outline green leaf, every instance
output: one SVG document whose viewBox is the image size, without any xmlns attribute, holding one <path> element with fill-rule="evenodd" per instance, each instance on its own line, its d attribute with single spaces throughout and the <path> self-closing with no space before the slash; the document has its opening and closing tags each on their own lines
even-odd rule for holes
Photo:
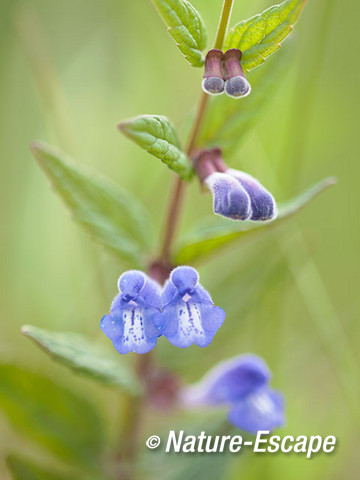
<svg viewBox="0 0 360 480">
<path fill-rule="evenodd" d="M 263 113 L 264 109 L 273 98 L 276 92 L 280 87 L 282 83 L 281 81 L 288 66 L 288 59 L 292 49 L 286 49 L 281 52 L 279 56 L 267 62 L 263 68 L 257 70 L 251 74 L 252 94 L 237 102 L 225 95 L 220 95 L 212 98 L 199 134 L 197 144 L 202 148 L 221 147 L 225 157 L 229 158 L 232 154 L 238 150 L 240 144 L 248 133 L 256 123 L 258 119 Z"/>
<path fill-rule="evenodd" d="M 247 20 L 242 21 L 233 27 L 229 32 L 225 42 L 224 49 L 236 48 L 241 50 L 243 54 L 242 59 L 242 66 L 245 72 L 249 71 L 254 68 L 262 64 L 266 59 L 270 55 L 280 48 L 282 42 L 291 31 L 301 12 L 304 7 L 307 0 L 287 0 L 279 5 L 272 6 L 263 12 Z"/>
<path fill-rule="evenodd" d="M 66 476 L 55 473 L 54 472 L 39 466 L 28 459 L 14 454 L 10 454 L 6 459 L 6 464 L 8 468 L 11 473 L 13 480 L 75 480 L 75 477 L 66 474 Z"/>
<path fill-rule="evenodd" d="M 191 65 L 195 67 L 201 67 L 204 62 L 202 52 L 205 48 L 207 39 L 207 33 L 202 18 L 196 9 L 186 0 L 152 0 L 158 11 L 168 28 L 168 31 L 175 41 L 179 49 Z"/>
<path fill-rule="evenodd" d="M 96 176 L 74 165 L 73 161 L 63 154 L 46 145 L 35 142 L 30 148 L 39 164 L 51 181 L 56 191 L 62 198 L 71 211 L 75 220 L 98 242 L 114 253 L 120 258 L 138 266 L 144 266 L 144 249 L 148 243 L 149 233 L 149 226 L 143 209 L 134 197 L 128 193 L 121 190 L 115 185 Z"/>
<path fill-rule="evenodd" d="M 169 120 L 165 116 L 149 115 L 142 115 L 119 124 L 119 128 L 126 136 L 132 140 L 143 149 L 158 158 L 170 168 L 177 173 L 185 180 L 189 180 L 193 172 L 190 162 L 186 154 L 182 150 L 173 126 Z"/>
<path fill-rule="evenodd" d="M 87 401 L 73 392 L 59 386 L 46 377 L 12 365 L 2 364 L 0 368 L 0 409 L 4 412 L 7 419 L 25 438 L 27 442 L 32 441 L 59 457 L 65 462 L 78 465 L 91 470 L 98 469 L 103 451 L 104 440 L 103 423 L 96 409 Z"/>
<path fill-rule="evenodd" d="M 122 359 L 105 351 L 99 346 L 93 344 L 81 335 L 67 332 L 52 332 L 32 326 L 28 325 L 22 327 L 22 333 L 31 339 L 53 359 L 77 372 L 107 384 L 119 387 L 128 394 L 138 395 L 141 391 L 141 387 L 136 377 L 127 363 Z"/>
<path fill-rule="evenodd" d="M 317 195 L 330 186 L 337 182 L 332 176 L 323 180 L 306 190 L 296 197 L 278 206 L 278 217 L 273 221 L 264 223 L 247 221 L 241 222 L 221 219 L 219 223 L 215 226 L 200 230 L 184 240 L 177 253 L 174 260 L 176 264 L 189 264 L 203 259 L 218 252 L 218 251 L 232 242 L 258 232 L 275 226 L 297 212 L 311 201 Z"/>
</svg>

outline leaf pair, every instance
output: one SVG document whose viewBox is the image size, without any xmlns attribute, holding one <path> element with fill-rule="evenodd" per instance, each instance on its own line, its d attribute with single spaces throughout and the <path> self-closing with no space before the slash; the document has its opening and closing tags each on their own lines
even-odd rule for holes
<svg viewBox="0 0 360 480">
<path fill-rule="evenodd" d="M 287 0 L 282 3 L 269 8 L 262 13 L 240 22 L 231 29 L 225 41 L 224 50 L 235 48 L 242 50 L 242 65 L 245 72 L 250 70 L 262 64 L 266 58 L 280 48 L 281 43 L 291 31 L 307 0 Z M 170 34 L 174 39 L 179 49 L 192 66 L 201 67 L 204 63 L 202 52 L 205 48 L 207 35 L 205 26 L 199 12 L 186 0 L 153 0 L 154 3 L 167 26 Z"/>
</svg>

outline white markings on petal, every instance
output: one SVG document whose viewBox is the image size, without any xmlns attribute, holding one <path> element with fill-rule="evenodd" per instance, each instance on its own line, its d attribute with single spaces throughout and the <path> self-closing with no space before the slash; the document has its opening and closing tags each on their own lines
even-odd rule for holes
<svg viewBox="0 0 360 480">
<path fill-rule="evenodd" d="M 201 314 L 197 304 L 192 302 L 183 301 L 177 306 L 178 328 L 178 335 L 181 340 L 184 344 L 189 345 L 197 341 L 203 342 L 205 336 L 201 320 Z"/>
<path fill-rule="evenodd" d="M 124 330 L 123 337 L 123 344 L 127 346 L 131 349 L 138 347 L 146 343 L 144 321 L 143 309 L 139 308 L 138 306 L 129 304 L 129 308 L 125 309 L 123 313 Z"/>
<path fill-rule="evenodd" d="M 268 415 L 273 414 L 274 410 L 274 404 L 270 397 L 265 393 L 261 392 L 262 393 L 259 392 L 252 394 L 249 400 L 253 406 L 260 414 L 264 415 Z"/>
</svg>

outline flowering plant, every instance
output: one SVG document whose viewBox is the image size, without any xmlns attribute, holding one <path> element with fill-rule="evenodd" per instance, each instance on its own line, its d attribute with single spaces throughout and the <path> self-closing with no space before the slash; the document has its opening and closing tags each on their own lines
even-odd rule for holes
<svg viewBox="0 0 360 480">
<path fill-rule="evenodd" d="M 188 0 L 152 0 L 180 51 L 191 66 L 202 69 L 198 81 L 200 94 L 189 135 L 184 148 L 171 121 L 162 115 L 141 115 L 119 123 L 120 132 L 171 170 L 173 179 L 161 241 L 155 250 L 149 243 L 149 219 L 137 192 L 130 193 L 75 164 L 70 158 L 44 143 L 34 142 L 31 147 L 34 156 L 80 225 L 99 243 L 123 262 L 118 281 L 118 292 L 100 322 L 100 327 L 115 349 L 102 351 L 91 341 L 75 334 L 53 332 L 27 325 L 22 332 L 58 361 L 101 382 L 115 386 L 126 396 L 126 418 L 120 452 L 107 463 L 89 448 L 83 464 L 89 461 L 89 475 L 83 478 L 117 478 L 132 480 L 141 470 L 140 419 L 148 406 L 168 411 L 169 420 L 180 410 L 201 417 L 196 407 L 217 411 L 219 405 L 226 408 L 226 419 L 220 409 L 221 428 L 237 428 L 251 434 L 261 430 L 281 427 L 285 421 L 283 394 L 269 387 L 270 372 L 265 362 L 255 355 L 238 356 L 215 367 L 211 361 L 203 368 L 210 371 L 198 383 L 188 384 L 155 355 L 161 343 L 168 342 L 175 358 L 181 349 L 201 347 L 201 355 L 207 360 L 207 349 L 216 342 L 228 320 L 231 302 L 217 306 L 216 289 L 209 291 L 211 282 L 205 275 L 200 278 L 195 266 L 202 261 L 212 259 L 228 246 L 243 238 L 266 232 L 293 215 L 334 182 L 332 178 L 321 181 L 287 202 L 277 202 L 278 191 L 266 188 L 263 173 L 245 172 L 228 166 L 231 162 L 230 151 L 235 149 L 242 134 L 241 122 L 244 115 L 253 115 L 259 106 L 268 99 L 262 87 L 272 73 L 277 58 L 264 67 L 264 61 L 278 50 L 300 16 L 307 0 L 287 0 L 227 29 L 234 0 L 224 0 L 213 48 L 207 49 L 207 31 L 199 13 Z M 212 194 L 208 202 L 208 213 L 213 213 L 210 227 L 200 226 L 193 235 L 180 236 L 178 227 L 185 201 L 186 184 Z M 250 72 L 257 67 L 260 73 L 254 82 Z M 96 456 L 96 470 L 92 462 Z"/>
</svg>

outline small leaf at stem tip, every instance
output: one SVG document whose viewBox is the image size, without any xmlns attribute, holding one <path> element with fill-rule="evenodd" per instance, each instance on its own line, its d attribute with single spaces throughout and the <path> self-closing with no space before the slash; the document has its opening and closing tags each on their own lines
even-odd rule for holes
<svg viewBox="0 0 360 480">
<path fill-rule="evenodd" d="M 132 371 L 130 367 L 123 359 L 119 359 L 97 345 L 95 345 L 81 335 L 67 332 L 52 332 L 29 325 L 22 326 L 21 332 L 28 337 L 55 361 L 64 365 L 70 368 L 76 372 L 92 378 L 98 381 L 109 385 L 116 386 L 128 394 L 137 395 L 142 391 L 138 381 Z"/>
<path fill-rule="evenodd" d="M 224 50 L 236 48 L 242 51 L 242 66 L 245 73 L 265 62 L 266 58 L 280 48 L 282 42 L 292 30 L 305 5 L 308 0 L 287 0 L 279 5 L 274 5 L 261 13 L 239 23 L 231 28 L 225 41 Z"/>
<path fill-rule="evenodd" d="M 31 150 L 35 158 L 50 180 L 53 186 L 73 214 L 74 220 L 80 224 L 91 237 L 122 260 L 136 266 L 143 267 L 145 262 L 144 251 L 148 248 L 150 227 L 146 212 L 143 207 L 133 195 L 126 191 L 121 189 L 111 182 L 100 177 L 93 173 L 88 172 L 82 167 L 76 166 L 74 161 L 64 154 L 45 144 L 34 141 L 31 145 Z"/>
<path fill-rule="evenodd" d="M 336 178 L 332 177 L 328 177 L 304 191 L 294 198 L 278 205 L 278 215 L 276 219 L 270 222 L 260 223 L 248 221 L 240 222 L 222 219 L 217 225 L 199 229 L 183 240 L 177 252 L 174 257 L 174 264 L 191 264 L 198 261 L 213 255 L 236 240 L 247 237 L 251 235 L 278 225 L 307 205 L 310 201 L 324 190 L 336 183 Z"/>
<path fill-rule="evenodd" d="M 142 115 L 120 123 L 118 126 L 121 132 L 149 153 L 158 158 L 172 170 L 176 172 L 183 180 L 190 180 L 193 174 L 193 169 L 189 159 L 186 154 L 182 150 L 174 128 L 171 122 L 166 117 L 157 115 Z"/>
<path fill-rule="evenodd" d="M 204 62 L 202 52 L 206 47 L 207 33 L 203 21 L 198 11 L 193 7 L 189 1 L 185 0 L 152 0 L 163 20 L 168 27 L 168 31 L 175 41 L 179 49 L 191 65 L 195 67 L 201 67 Z"/>
</svg>

